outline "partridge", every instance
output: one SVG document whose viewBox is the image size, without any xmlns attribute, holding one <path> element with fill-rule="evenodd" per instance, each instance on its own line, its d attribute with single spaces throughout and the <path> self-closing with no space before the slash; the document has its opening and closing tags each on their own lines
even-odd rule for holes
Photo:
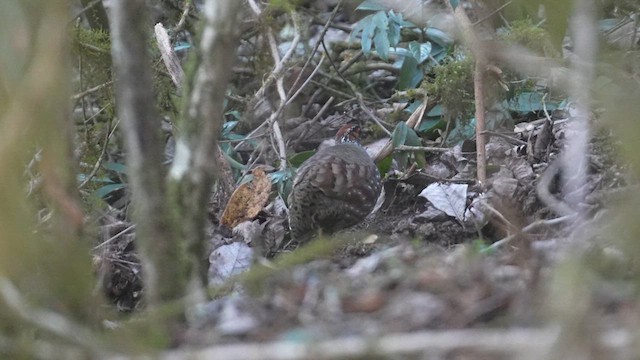
<svg viewBox="0 0 640 360">
<path fill-rule="evenodd" d="M 298 170 L 289 199 L 289 221 L 292 239 L 300 243 L 308 240 L 320 230 L 330 233 L 358 224 L 373 210 L 382 188 L 381 178 L 376 165 L 359 142 L 360 127 L 356 125 L 344 125 L 336 134 L 336 145 L 322 149 L 305 161 Z"/>
</svg>

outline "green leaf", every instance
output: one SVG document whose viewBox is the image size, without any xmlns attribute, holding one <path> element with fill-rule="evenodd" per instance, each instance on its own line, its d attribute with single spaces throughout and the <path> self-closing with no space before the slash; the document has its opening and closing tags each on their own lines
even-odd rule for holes
<svg viewBox="0 0 640 360">
<path fill-rule="evenodd" d="M 431 59 L 433 59 L 436 61 L 436 65 L 441 63 L 447 56 L 447 52 L 445 48 L 440 45 L 436 43 L 432 43 L 431 55 Z"/>
<path fill-rule="evenodd" d="M 313 155 L 314 155 L 316 151 L 310 150 L 309 151 L 305 151 L 298 153 L 295 154 L 289 158 L 289 163 L 293 166 L 297 168 L 298 167 L 305 161 Z"/>
<path fill-rule="evenodd" d="M 104 168 L 118 173 L 125 174 L 127 173 L 126 165 L 122 163 L 106 162 L 103 165 Z"/>
<path fill-rule="evenodd" d="M 373 15 L 369 15 L 361 20 L 363 23 L 363 27 L 361 37 L 361 44 L 363 53 L 366 55 L 370 54 L 373 36 L 375 32 L 375 25 L 373 21 Z"/>
<path fill-rule="evenodd" d="M 228 161 L 230 166 L 234 169 L 240 170 L 244 170 L 246 169 L 246 165 L 243 164 L 235 160 L 235 159 L 225 152 L 221 153 L 223 154 L 224 158 Z"/>
<path fill-rule="evenodd" d="M 400 145 L 404 145 L 406 141 L 409 128 L 407 127 L 405 122 L 399 122 L 396 126 L 392 134 L 392 144 L 394 148 Z"/>
<path fill-rule="evenodd" d="M 450 35 L 439 29 L 429 27 L 425 33 L 428 38 L 437 44 L 444 48 L 451 46 L 454 42 L 454 38 Z"/>
<path fill-rule="evenodd" d="M 286 170 L 282 171 L 278 171 L 268 174 L 271 179 L 273 183 L 282 182 L 282 181 L 286 181 L 294 177 L 294 172 L 292 168 L 287 168 Z"/>
<path fill-rule="evenodd" d="M 422 140 L 412 128 L 408 128 L 407 137 L 405 144 L 411 146 L 422 146 Z M 426 159 L 424 151 L 414 151 L 413 154 L 416 162 L 419 168 L 424 168 L 426 165 Z"/>
<path fill-rule="evenodd" d="M 419 65 L 420 64 L 427 60 L 431 52 L 432 46 L 430 42 L 422 43 L 422 44 L 414 41 L 410 42 L 408 47 L 412 54 L 417 61 Z"/>
<path fill-rule="evenodd" d="M 235 119 L 235 120 L 239 120 L 241 117 L 241 115 L 239 111 L 237 110 L 233 110 L 225 112 L 224 116 L 229 116 Z"/>
<path fill-rule="evenodd" d="M 389 31 L 389 22 L 387 16 L 384 12 L 377 12 L 373 17 L 373 22 L 375 25 L 375 34 L 373 38 L 376 50 L 379 56 L 384 60 L 388 60 L 389 50 L 390 46 L 388 29 Z"/>
<path fill-rule="evenodd" d="M 227 135 L 238 125 L 239 121 L 228 121 L 223 124 L 222 134 L 224 138 L 225 135 Z"/>
<path fill-rule="evenodd" d="M 522 114 L 526 114 L 532 112 L 543 111 L 543 106 L 542 101 L 544 94 L 540 92 L 522 92 L 515 97 L 510 100 L 508 104 L 508 109 Z M 545 103 L 547 110 L 550 111 L 554 110 L 558 108 L 558 103 L 553 101 L 546 100 Z"/>
<path fill-rule="evenodd" d="M 470 119 L 472 120 L 461 121 L 457 118 L 455 122 L 455 127 L 450 131 L 445 141 L 445 144 L 450 145 L 462 143 L 465 140 L 473 138 L 475 135 L 475 130 L 476 122 L 475 118 Z"/>
<path fill-rule="evenodd" d="M 429 117 L 440 117 L 444 115 L 444 113 L 442 105 L 438 104 L 437 103 L 426 115 Z"/>
<path fill-rule="evenodd" d="M 397 86 L 398 90 L 404 90 L 406 89 L 415 88 L 417 84 L 419 84 L 423 77 L 422 71 L 419 69 L 417 60 L 411 56 L 405 57 L 401 68 Z"/>
<path fill-rule="evenodd" d="M 238 186 L 244 184 L 248 183 L 253 180 L 254 177 L 253 174 L 249 174 L 251 173 L 247 174 L 241 178 L 238 184 Z"/>
<path fill-rule="evenodd" d="M 402 18 L 402 14 L 396 14 L 391 10 L 388 15 L 389 19 L 388 39 L 389 39 L 390 46 L 395 47 L 399 43 L 400 39 L 400 35 L 401 25 L 403 21 Z"/>
<path fill-rule="evenodd" d="M 390 171 L 393 160 L 393 156 L 392 154 L 379 161 L 377 164 L 378 169 L 381 175 L 381 177 L 383 177 Z"/>
<path fill-rule="evenodd" d="M 386 8 L 374 0 L 364 0 L 357 8 L 356 6 L 356 10 L 375 11 L 382 11 L 386 10 Z"/>
<path fill-rule="evenodd" d="M 422 146 L 422 142 L 420 138 L 414 130 L 410 128 L 405 125 L 405 128 L 407 128 L 407 135 L 404 144 L 410 146 Z"/>
<path fill-rule="evenodd" d="M 444 121 L 441 119 L 432 119 L 428 120 L 423 120 L 420 125 L 418 129 L 419 132 L 424 133 L 428 132 L 444 124 Z"/>
<path fill-rule="evenodd" d="M 113 192 L 124 188 L 126 184 L 118 183 L 116 184 L 112 184 L 106 185 L 101 187 L 95 191 L 95 194 L 101 198 L 104 198 Z"/>
</svg>

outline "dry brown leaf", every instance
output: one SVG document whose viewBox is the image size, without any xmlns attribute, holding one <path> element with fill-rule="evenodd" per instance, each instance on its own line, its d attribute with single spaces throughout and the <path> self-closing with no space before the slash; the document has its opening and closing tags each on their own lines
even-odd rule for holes
<svg viewBox="0 0 640 360">
<path fill-rule="evenodd" d="M 271 182 L 262 168 L 253 169 L 253 181 L 240 185 L 232 194 L 223 213 L 221 223 L 227 227 L 232 228 L 244 221 L 254 219 L 267 203 L 271 189 Z"/>
</svg>

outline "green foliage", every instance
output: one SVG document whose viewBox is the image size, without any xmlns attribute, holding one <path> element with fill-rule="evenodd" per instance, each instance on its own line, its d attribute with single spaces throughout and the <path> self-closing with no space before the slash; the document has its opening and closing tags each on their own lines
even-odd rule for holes
<svg viewBox="0 0 640 360">
<path fill-rule="evenodd" d="M 407 22 L 404 22 L 401 14 L 397 14 L 391 10 L 387 13 L 384 11 L 379 11 L 374 14 L 366 16 L 354 25 L 351 36 L 352 40 L 360 35 L 362 50 L 364 54 L 369 55 L 372 49 L 373 44 L 377 53 L 383 60 L 387 60 L 389 56 L 389 51 L 391 47 L 395 47 L 400 41 L 400 34 L 401 26 Z"/>
<path fill-rule="evenodd" d="M 109 34 L 103 30 L 89 29 L 80 27 L 76 27 L 72 33 L 72 48 L 75 54 L 78 58 L 79 70 L 82 77 L 82 87 L 88 88 L 108 82 L 111 78 L 111 42 Z M 104 100 L 110 100 L 113 98 L 113 94 L 109 92 L 107 87 L 104 94 Z"/>
<path fill-rule="evenodd" d="M 558 56 L 558 51 L 553 46 L 546 30 L 533 24 L 529 18 L 525 20 L 519 20 L 512 22 L 510 30 L 502 35 L 502 39 L 508 42 L 521 45 L 541 55 L 550 56 Z"/>
<path fill-rule="evenodd" d="M 273 11 L 279 11 L 290 12 L 301 6 L 305 0 L 269 0 L 268 10 Z"/>
<path fill-rule="evenodd" d="M 459 117 L 466 119 L 473 117 L 474 110 L 473 58 L 469 56 L 462 56 L 457 59 L 446 62 L 434 69 L 434 74 L 432 79 L 426 87 L 428 93 L 441 99 L 440 103 L 449 117 L 453 119 Z"/>
<path fill-rule="evenodd" d="M 407 126 L 405 122 L 398 122 L 392 134 L 392 144 L 394 148 L 400 145 L 415 146 L 421 146 L 422 143 L 420 138 L 415 131 Z M 403 168 L 407 166 L 410 158 L 411 153 L 406 151 L 398 153 L 395 157 Z M 413 153 L 413 157 L 418 164 L 419 167 L 423 168 L 426 164 L 425 154 L 420 151 Z"/>
</svg>

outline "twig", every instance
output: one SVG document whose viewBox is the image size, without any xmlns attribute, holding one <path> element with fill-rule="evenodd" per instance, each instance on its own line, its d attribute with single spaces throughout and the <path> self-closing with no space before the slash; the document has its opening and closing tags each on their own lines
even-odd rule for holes
<svg viewBox="0 0 640 360">
<path fill-rule="evenodd" d="M 506 7 L 512 3 L 512 1 L 509 1 L 504 4 L 493 11 L 492 12 L 481 19 L 477 20 L 476 22 L 471 25 L 474 26 L 474 27 L 479 24 L 485 21 L 490 18 L 494 15 L 499 12 Z"/>
<path fill-rule="evenodd" d="M 41 359 L 49 359 L 53 360 L 64 359 L 86 359 L 88 356 L 87 352 L 76 347 L 64 345 L 59 342 L 40 340 L 31 340 L 28 347 L 23 345 L 24 340 L 19 338 L 16 339 L 7 337 L 0 335 L 0 352 L 5 356 L 12 353 L 24 355 L 30 355 L 26 358 Z"/>
<path fill-rule="evenodd" d="M 323 63 L 326 55 L 322 53 L 322 56 L 317 65 L 312 72 L 305 81 L 294 94 L 290 96 L 286 102 L 286 105 L 289 105 L 302 91 L 315 75 L 316 74 Z M 292 86 L 291 90 L 289 93 L 295 89 L 295 84 L 294 82 L 294 86 Z M 299 76 L 302 74 L 301 72 Z"/>
<path fill-rule="evenodd" d="M 95 0 L 89 4 L 76 14 L 73 16 L 69 22 L 70 23 L 71 23 L 76 19 L 83 15 L 86 12 L 92 9 L 93 7 L 102 2 L 102 0 Z"/>
<path fill-rule="evenodd" d="M 446 2 L 447 6 L 456 19 L 458 24 L 463 29 L 463 38 L 471 49 L 475 58 L 474 84 L 476 130 L 477 166 L 477 175 L 478 181 L 482 186 L 486 181 L 486 151 L 485 147 L 486 141 L 486 136 L 482 133 L 485 129 L 485 104 L 484 93 L 485 71 L 488 63 L 484 49 L 479 39 L 475 33 L 463 6 L 458 6 L 454 11 L 450 2 Z"/>
<path fill-rule="evenodd" d="M 110 238 L 99 244 L 92 249 L 96 250 L 105 246 L 109 244 L 118 238 L 122 235 L 136 228 L 135 224 L 130 225 L 130 226 L 119 232 Z"/>
<path fill-rule="evenodd" d="M 598 32 L 596 24 L 596 5 L 594 0 L 585 0 L 576 3 L 574 13 L 571 19 L 571 36 L 574 42 L 576 61 L 571 62 L 574 73 L 570 83 L 570 95 L 576 102 L 576 114 L 573 121 L 569 123 L 567 131 L 573 135 L 567 138 L 566 150 L 560 157 L 564 174 L 568 175 L 563 183 L 562 190 L 566 202 L 573 208 L 584 201 L 586 194 L 584 190 L 587 178 L 590 133 L 589 116 L 591 107 L 593 103 L 592 96 L 593 81 L 595 77 L 595 64 L 597 53 Z M 577 210 L 581 215 L 585 215 L 582 211 Z"/>
<path fill-rule="evenodd" d="M 414 127 L 424 115 L 427 109 L 435 106 L 435 103 L 429 103 L 428 99 L 424 99 L 426 100 L 414 111 L 406 122 L 406 125 L 411 128 L 415 128 Z M 381 161 L 393 152 L 393 144 L 390 139 L 385 145 L 381 151 L 375 156 L 374 161 L 377 162 Z"/>
<path fill-rule="evenodd" d="M 532 223 L 524 227 L 519 233 L 524 233 L 529 232 L 543 226 L 549 226 L 559 224 L 576 218 L 574 215 L 568 215 L 553 219 L 543 220 L 539 220 Z M 487 252 L 487 251 L 496 249 L 510 242 L 518 236 L 518 234 L 512 234 L 494 243 L 482 250 L 482 252 Z"/>
<path fill-rule="evenodd" d="M 271 115 L 267 121 L 273 130 L 273 137 L 276 142 L 280 161 L 279 168 L 280 171 L 284 171 L 287 165 L 286 156 L 286 149 L 278 121 L 277 120 L 287 104 L 287 95 L 284 90 L 284 80 L 282 75 L 276 80 L 278 93 L 280 97 L 280 104 L 277 110 Z M 279 60 L 279 54 L 273 31 L 269 29 L 268 35 L 272 56 L 278 65 L 275 67 L 281 66 L 291 58 L 301 38 L 301 29 L 300 24 L 301 20 L 296 12 L 292 10 L 291 14 L 295 30 L 295 35 L 286 54 Z"/>
<path fill-rule="evenodd" d="M 104 88 L 113 84 L 113 80 L 111 80 L 104 83 L 91 88 L 86 90 L 82 92 L 71 96 L 71 100 L 77 100 L 82 98 L 90 94 L 98 91 Z"/>
<path fill-rule="evenodd" d="M 560 169 L 560 160 L 556 160 L 551 162 L 540 178 L 537 185 L 537 195 L 541 201 L 559 215 L 564 216 L 576 216 L 576 211 L 566 203 L 557 199 L 549 190 L 553 179 Z"/>
<path fill-rule="evenodd" d="M 78 185 L 78 189 L 81 189 L 88 184 L 91 179 L 95 176 L 99 169 L 102 163 L 106 153 L 108 147 L 109 141 L 114 132 L 117 125 L 112 129 L 111 130 L 111 125 L 112 119 L 110 118 L 107 123 L 106 134 L 101 152 L 95 164 L 91 171 L 82 182 Z"/>
<path fill-rule="evenodd" d="M 350 99 L 354 97 L 350 94 L 348 94 L 339 90 L 332 88 L 329 86 L 320 82 L 313 80 L 312 79 L 311 83 L 323 89 L 343 98 Z"/>
<path fill-rule="evenodd" d="M 311 123 L 315 123 L 314 122 L 319 120 L 328 109 L 335 99 L 335 97 L 331 96 L 325 103 L 322 107 L 318 112 L 314 118 L 312 118 Z"/>
<path fill-rule="evenodd" d="M 187 19 L 191 10 L 192 5 L 192 1 L 185 1 L 184 8 L 184 9 L 178 22 L 174 28 L 173 27 L 173 32 L 176 33 L 180 31 L 184 28 Z"/>
<path fill-rule="evenodd" d="M 394 148 L 394 151 L 414 151 L 435 152 L 446 152 L 451 150 L 452 149 L 440 147 L 435 147 L 415 146 L 399 145 Z"/>
<path fill-rule="evenodd" d="M 368 63 L 349 72 L 345 72 L 343 76 L 350 76 L 354 75 L 358 73 L 379 70 L 384 70 L 389 72 L 393 74 L 399 74 L 401 70 L 397 68 L 392 64 L 380 62 L 377 63 Z"/>
<path fill-rule="evenodd" d="M 388 136 L 392 135 L 390 131 L 386 129 L 386 128 L 382 123 L 382 122 L 367 106 L 364 102 L 362 94 L 356 91 L 356 95 L 357 99 L 362 111 L 380 127 Z"/>
<path fill-rule="evenodd" d="M 286 148 L 280 127 L 277 120 L 284 109 L 287 99 L 283 84 L 284 64 L 292 57 L 301 38 L 300 22 L 301 22 L 299 15 L 293 10 L 291 14 L 295 29 L 295 34 L 292 40 L 289 49 L 280 60 L 277 44 L 272 29 L 268 29 L 267 36 L 272 56 L 276 65 L 263 85 L 256 93 L 247 105 L 247 112 L 250 112 L 258 101 L 263 97 L 267 87 L 276 81 L 277 89 L 281 100 L 278 109 L 265 121 L 246 136 L 252 136 L 264 126 L 267 125 L 271 127 L 274 139 L 277 145 L 277 152 L 280 160 L 279 169 L 284 171 L 287 165 L 286 158 Z M 260 15 L 263 12 L 254 0 L 249 0 L 249 5 L 256 15 Z M 240 142 L 234 147 L 236 149 L 241 146 L 245 142 Z"/>
<path fill-rule="evenodd" d="M 481 133 L 485 135 L 500 137 L 512 143 L 514 143 L 520 145 L 527 145 L 527 142 L 507 135 L 497 132 L 486 130 Z"/>
<path fill-rule="evenodd" d="M 416 358 L 444 358 L 443 354 L 447 354 L 456 351 L 476 351 L 488 354 L 495 359 L 496 353 L 513 355 L 508 358 L 547 358 L 552 346 L 559 341 L 560 330 L 556 327 L 545 328 L 511 328 L 503 330 L 489 329 L 450 330 L 444 331 L 426 331 L 386 335 L 375 339 L 368 337 L 358 337 L 354 336 L 322 341 L 311 341 L 306 343 L 286 341 L 267 343 L 253 343 L 218 345 L 203 349 L 184 349 L 169 351 L 159 354 L 157 358 L 163 360 L 175 360 L 199 358 L 205 359 L 248 360 L 271 360 L 332 359 L 365 358 L 376 356 L 384 358 L 404 358 L 413 355 L 424 355 Z M 631 349 L 633 337 L 627 330 L 606 331 L 599 337 L 603 346 L 610 351 L 618 350 L 622 348 Z M 120 360 L 124 357 L 114 358 L 110 360 Z"/>
<path fill-rule="evenodd" d="M 318 40 L 314 46 L 307 60 L 303 66 L 297 77 L 293 83 L 290 93 L 287 95 L 291 95 L 291 92 L 295 89 L 306 69 L 316 53 L 320 45 L 323 40 L 325 35 L 328 30 L 331 23 L 337 14 L 338 11 L 341 7 L 344 0 L 340 0 L 336 5 L 333 10 L 324 26 L 319 35 Z M 309 78 L 312 78 L 320 64 L 316 69 Z M 289 103 L 297 94 L 291 97 L 287 103 Z M 300 88 L 300 89 L 304 88 L 305 84 L 308 83 L 308 78 L 307 81 Z M 325 51 L 326 56 L 329 56 L 329 53 Z"/>
<path fill-rule="evenodd" d="M 60 314 L 54 312 L 31 307 L 11 281 L 5 278 L 0 278 L 0 295 L 6 304 L 14 313 L 27 322 L 43 330 L 55 335 L 72 343 L 79 345 L 88 350 L 96 356 L 102 356 L 106 355 L 106 348 L 100 338 L 94 334 L 91 330 L 73 322 Z"/>
<path fill-rule="evenodd" d="M 384 126 L 382 121 L 372 112 L 368 108 L 364 102 L 362 94 L 358 92 L 354 84 L 349 81 L 343 76 L 342 72 L 336 65 L 330 57 L 329 58 L 331 65 L 342 80 L 349 88 L 356 97 L 361 108 L 366 115 L 371 119 L 389 136 L 391 136 L 391 132 Z M 325 43 L 323 39 L 321 39 L 321 43 L 326 53 L 329 53 Z"/>
</svg>

